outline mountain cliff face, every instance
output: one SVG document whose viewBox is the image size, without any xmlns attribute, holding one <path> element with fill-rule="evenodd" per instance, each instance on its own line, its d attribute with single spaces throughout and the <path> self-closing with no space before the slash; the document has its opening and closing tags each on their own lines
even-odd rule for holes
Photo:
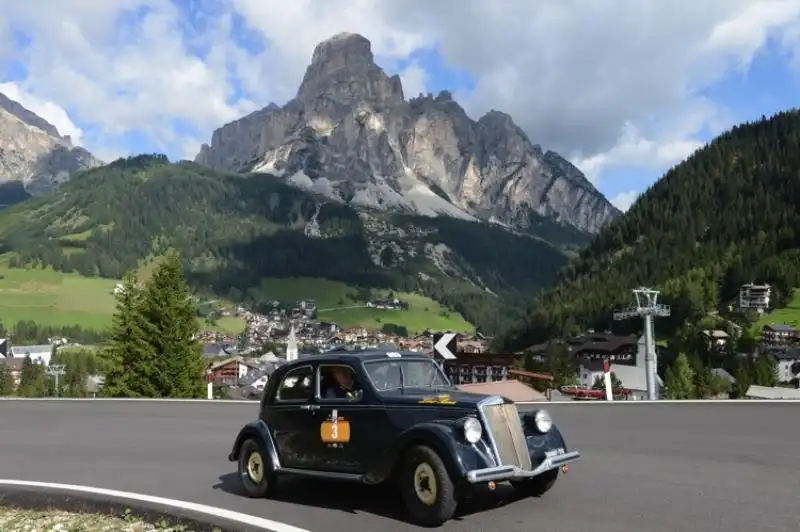
<svg viewBox="0 0 800 532">
<path fill-rule="evenodd" d="M 577 168 L 555 153 L 534 145 L 509 115 L 493 110 L 475 122 L 447 92 L 405 100 L 399 76 L 389 77 L 375 64 L 369 40 L 358 34 L 339 34 L 317 46 L 296 97 L 282 107 L 272 104 L 213 132 L 211 144 L 203 146 L 195 161 L 218 170 L 268 173 L 283 177 L 290 183 L 356 206 L 414 211 L 427 216 L 441 215 L 489 221 L 521 229 L 533 228 L 544 215 L 592 234 L 620 214 Z"/>
<path fill-rule="evenodd" d="M 34 113 L 0 93 L 0 185 L 21 184 L 29 195 L 40 195 L 50 191 L 59 184 L 67 180 L 76 172 L 103 164 L 82 148 L 73 146 L 70 137 L 60 135 L 56 128 Z"/>
</svg>

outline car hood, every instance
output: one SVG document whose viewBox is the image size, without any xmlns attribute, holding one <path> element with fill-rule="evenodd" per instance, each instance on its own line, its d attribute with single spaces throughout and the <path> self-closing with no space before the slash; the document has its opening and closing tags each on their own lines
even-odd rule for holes
<svg viewBox="0 0 800 532">
<path fill-rule="evenodd" d="M 437 388 L 406 388 L 381 392 L 381 396 L 385 402 L 392 404 L 423 405 L 457 407 L 464 408 L 475 408 L 478 402 L 491 396 L 487 395 L 463 391 L 457 389 Z"/>
</svg>

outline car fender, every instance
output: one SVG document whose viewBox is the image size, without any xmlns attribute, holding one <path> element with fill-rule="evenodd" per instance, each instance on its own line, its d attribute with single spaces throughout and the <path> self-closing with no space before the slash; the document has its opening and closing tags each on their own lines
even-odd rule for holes
<svg viewBox="0 0 800 532">
<path fill-rule="evenodd" d="M 432 447 L 442 459 L 451 477 L 455 480 L 464 479 L 468 470 L 492 466 L 495 464 L 489 461 L 490 454 L 483 441 L 475 445 L 469 443 L 462 438 L 458 432 L 458 425 L 452 420 L 445 421 L 429 421 L 416 424 L 400 434 L 391 446 L 380 458 L 378 462 L 365 477 L 366 482 L 373 484 L 382 482 L 388 479 L 393 472 L 404 451 L 414 445 L 426 445 Z"/>
<path fill-rule="evenodd" d="M 245 425 L 239 432 L 233 445 L 232 450 L 228 457 L 229 461 L 237 461 L 239 458 L 239 453 L 241 446 L 247 438 L 252 438 L 259 440 L 262 444 L 266 453 L 272 462 L 273 470 L 277 471 L 280 467 L 280 463 L 275 443 L 270 430 L 266 422 L 260 418 Z"/>
</svg>

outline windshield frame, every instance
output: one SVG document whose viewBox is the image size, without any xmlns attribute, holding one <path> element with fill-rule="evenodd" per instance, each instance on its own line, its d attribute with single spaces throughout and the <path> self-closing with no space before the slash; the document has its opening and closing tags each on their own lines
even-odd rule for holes
<svg viewBox="0 0 800 532">
<path fill-rule="evenodd" d="M 432 390 L 445 387 L 452 388 L 453 384 L 440 364 L 436 361 L 428 357 L 413 356 L 415 357 L 402 357 L 363 361 L 364 373 L 365 373 L 374 391 L 379 394 L 412 388 L 422 389 L 427 388 Z M 387 365 L 394 363 L 404 363 L 408 364 L 412 363 L 423 364 L 427 364 L 433 366 L 441 379 L 443 380 L 443 384 L 434 386 L 410 386 L 405 383 L 405 374 L 401 365 L 400 369 L 401 373 L 402 385 L 395 387 L 383 389 L 377 386 L 374 380 L 369 366 L 382 364 Z"/>
</svg>

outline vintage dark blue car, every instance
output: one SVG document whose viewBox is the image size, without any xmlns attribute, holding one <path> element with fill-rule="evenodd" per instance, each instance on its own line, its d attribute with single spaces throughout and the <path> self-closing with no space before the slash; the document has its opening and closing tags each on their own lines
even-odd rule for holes
<svg viewBox="0 0 800 532">
<path fill-rule="evenodd" d="M 270 379 L 262 399 L 259 418 L 245 425 L 237 436 L 228 460 L 237 462 L 243 491 L 248 497 L 268 497 L 276 488 L 281 475 L 294 475 L 375 484 L 391 482 L 397 485 L 413 522 L 436 527 L 451 518 L 461 497 L 475 484 L 495 489 L 497 482 L 509 481 L 527 495 L 540 496 L 550 490 L 567 464 L 580 458 L 579 452 L 568 450 L 563 438 L 544 409 L 521 414 L 513 402 L 500 396 L 488 396 L 461 391 L 452 386 L 439 364 L 425 354 L 382 350 L 330 353 L 297 360 L 280 367 Z"/>
</svg>

